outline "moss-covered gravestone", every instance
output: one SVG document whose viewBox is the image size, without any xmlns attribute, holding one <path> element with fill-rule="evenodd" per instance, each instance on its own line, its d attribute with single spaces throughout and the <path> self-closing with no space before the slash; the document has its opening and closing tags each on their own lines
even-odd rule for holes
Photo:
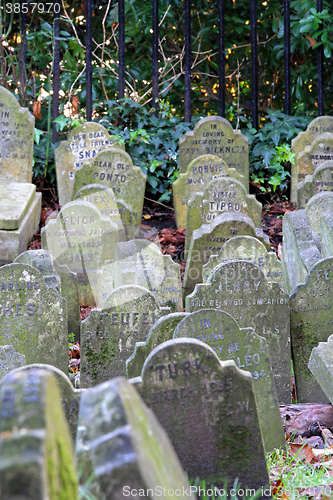
<svg viewBox="0 0 333 500">
<path fill-rule="evenodd" d="M 153 414 L 146 406 L 132 386 L 124 379 L 118 378 L 82 392 L 79 419 L 79 431 L 76 446 L 76 459 L 82 474 L 80 479 L 83 484 L 90 482 L 90 491 L 97 499 L 116 500 L 128 497 L 156 498 L 160 496 L 169 500 L 176 498 L 174 491 L 181 492 L 179 498 L 187 492 L 186 499 L 195 500 L 179 461 L 164 431 Z"/>
<path fill-rule="evenodd" d="M 307 217 L 311 228 L 312 232 L 316 232 L 319 238 L 321 238 L 321 229 L 320 220 L 322 216 L 325 217 L 328 215 L 333 213 L 333 192 L 321 192 L 316 194 L 311 198 L 306 206 L 305 211 Z"/>
<path fill-rule="evenodd" d="M 78 499 L 78 484 L 70 433 L 61 405 L 61 396 L 55 377 L 48 370 L 27 370 L 12 372 L 0 386 L 0 499 L 53 500 Z"/>
<path fill-rule="evenodd" d="M 127 285 L 116 289 L 108 295 L 103 309 L 93 309 L 87 319 L 81 323 L 81 387 L 89 387 L 119 375 L 125 375 L 126 369 L 126 361 L 132 353 L 136 342 L 145 341 L 149 328 L 162 316 L 171 312 L 169 308 L 161 308 L 153 294 L 143 287 L 132 285 Z"/>
<path fill-rule="evenodd" d="M 191 478 L 199 478 L 215 483 L 224 483 L 224 488 L 228 490 L 233 487 L 236 477 L 241 488 L 251 488 L 260 489 L 268 484 L 267 469 L 256 405 L 251 374 L 238 369 L 233 361 L 220 361 L 216 354 L 210 347 L 195 339 L 179 338 L 165 342 L 153 350 L 144 364 L 141 378 L 132 379 L 136 388 L 149 408 L 153 410 L 161 425 L 166 431 L 185 470 Z"/>
<path fill-rule="evenodd" d="M 93 122 L 86 122 L 75 128 L 71 131 L 66 141 L 62 141 L 59 146 L 55 151 L 56 170 L 58 191 L 59 202 L 61 206 L 71 201 L 76 191 L 74 191 L 74 181 L 77 170 L 81 168 L 83 164 L 95 157 L 98 152 L 105 149 L 109 149 L 115 145 L 106 129 L 100 124 Z M 117 145 L 118 148 L 124 148 L 124 145 Z"/>
<path fill-rule="evenodd" d="M 273 374 L 280 404 L 288 404 L 291 400 L 291 379 L 290 364 L 291 360 L 290 337 L 290 321 L 289 296 L 282 291 L 277 283 L 269 283 L 258 266 L 247 261 L 237 261 L 219 265 L 210 276 L 206 284 L 198 284 L 192 294 L 186 298 L 186 312 L 192 312 L 202 309 L 212 308 L 224 311 L 231 314 L 241 328 L 253 327 L 255 332 L 267 340 Z"/>
<path fill-rule="evenodd" d="M 282 280 L 282 273 L 281 262 L 277 257 L 276 252 L 268 252 L 264 244 L 256 238 L 249 236 L 235 236 L 222 245 L 219 254 L 211 256 L 206 264 L 202 267 L 202 279 L 203 283 L 207 282 L 209 276 L 213 269 L 220 264 L 236 260 L 243 260 L 251 262 L 259 266 L 263 272 L 268 282 L 276 282 L 281 284 Z"/>
<path fill-rule="evenodd" d="M 143 365 L 146 359 L 152 350 L 160 344 L 173 338 L 174 332 L 177 326 L 189 313 L 179 312 L 177 313 L 172 313 L 162 317 L 149 329 L 146 342 L 137 342 L 133 352 L 126 362 L 126 376 L 129 378 L 133 378 L 141 375 Z"/>
<path fill-rule="evenodd" d="M 333 192 L 333 161 L 326 161 L 321 164 L 315 171 L 312 175 L 307 175 L 304 180 L 298 184 L 297 191 L 297 203 L 298 209 L 304 209 L 311 197 L 318 193 L 325 191 Z"/>
<path fill-rule="evenodd" d="M 14 349 L 12 345 L 0 345 L 0 383 L 4 377 L 13 370 L 17 368 L 26 364 L 25 357 L 24 355 L 19 353 Z"/>
<path fill-rule="evenodd" d="M 25 356 L 27 364 L 36 363 L 46 363 L 55 366 L 67 374 L 68 370 L 68 338 L 67 315 L 67 304 L 60 294 L 46 285 L 43 275 L 37 269 L 25 264 L 10 264 L 0 268 L 0 345 L 12 345 L 16 351 Z"/>
<path fill-rule="evenodd" d="M 333 334 L 332 295 L 333 290 L 331 285 L 333 277 L 333 258 L 327 258 L 321 260 L 313 266 L 309 273 L 305 284 L 300 284 L 291 296 L 290 300 L 291 310 L 291 330 L 292 350 L 296 392 L 298 401 L 316 403 L 327 402 L 327 397 L 323 392 L 308 368 L 309 359 L 313 348 L 318 346 L 318 342 L 326 342 L 329 336 Z"/>
<path fill-rule="evenodd" d="M 327 342 L 321 342 L 315 347 L 312 350 L 308 364 L 308 367 L 312 374 L 315 378 L 331 404 L 333 403 L 333 334 L 327 340 Z"/>
<path fill-rule="evenodd" d="M 320 220 L 321 234 L 321 252 L 322 258 L 333 256 L 333 213 L 328 213 L 330 214 L 325 214 L 321 216 Z"/>
</svg>

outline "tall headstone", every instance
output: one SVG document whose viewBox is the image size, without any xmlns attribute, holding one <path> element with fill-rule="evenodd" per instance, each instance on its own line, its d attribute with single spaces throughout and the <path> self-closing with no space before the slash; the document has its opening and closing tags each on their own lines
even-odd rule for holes
<svg viewBox="0 0 333 500">
<path fill-rule="evenodd" d="M 102 125 L 92 122 L 86 122 L 72 130 L 69 135 L 68 140 L 61 142 L 59 146 L 55 151 L 55 157 L 57 181 L 59 202 L 61 206 L 71 202 L 76 191 L 74 191 L 74 181 L 77 170 L 81 168 L 83 164 L 95 157 L 98 152 L 105 149 L 109 149 L 115 145 L 106 129 Z M 124 145 L 117 145 L 118 148 L 124 148 Z"/>
<path fill-rule="evenodd" d="M 25 356 L 19 353 L 14 349 L 12 345 L 0 345 L 0 383 L 4 377 L 13 370 L 21 366 L 26 365 Z"/>
<path fill-rule="evenodd" d="M 305 212 L 309 222 L 312 231 L 317 233 L 318 236 L 321 240 L 321 228 L 320 221 L 321 217 L 333 213 L 333 193 L 327 191 L 325 192 L 317 193 L 310 199 L 305 209 Z"/>
<path fill-rule="evenodd" d="M 191 493 L 187 479 L 166 434 L 151 411 L 146 406 L 132 386 L 125 379 L 117 378 L 82 392 L 79 419 L 79 431 L 76 447 L 76 459 L 79 467 L 82 471 L 81 480 L 83 484 L 90 481 L 90 492 L 96 499 L 117 500 L 128 497 L 143 496 L 147 498 L 156 498 L 165 492 L 165 498 L 176 498 L 170 491 L 187 492 L 186 498 L 195 500 L 195 496 Z"/>
<path fill-rule="evenodd" d="M 90 387 L 116 376 L 125 375 L 126 369 L 126 361 L 132 353 L 136 342 L 145 341 L 149 329 L 161 316 L 170 312 L 169 308 L 161 308 L 153 294 L 143 287 L 127 285 L 116 289 L 109 294 L 104 304 L 103 310 L 99 309 L 91 310 L 89 317 L 81 323 L 81 368 L 80 383 L 81 387 Z"/>
<path fill-rule="evenodd" d="M 247 261 L 236 261 L 219 265 L 210 276 L 207 283 L 196 285 L 194 292 L 186 298 L 186 312 L 192 312 L 202 309 L 212 308 L 222 310 L 233 316 L 241 328 L 253 327 L 255 333 L 265 338 L 267 341 L 275 383 L 280 404 L 288 404 L 291 400 L 291 374 L 290 319 L 289 296 L 281 290 L 277 283 L 269 283 L 258 266 Z"/>
<path fill-rule="evenodd" d="M 304 209 L 311 197 L 318 193 L 325 191 L 333 192 L 333 161 L 325 161 L 318 167 L 312 175 L 307 175 L 304 180 L 298 184 L 297 191 L 297 203 L 298 209 Z"/>
<path fill-rule="evenodd" d="M 327 342 L 321 342 L 315 347 L 312 350 L 308 364 L 308 367 L 312 374 L 315 378 L 331 404 L 333 403 L 333 334 L 327 340 Z"/>
<path fill-rule="evenodd" d="M 165 342 L 153 350 L 145 362 L 141 378 L 132 379 L 136 388 L 146 403 L 153 411 L 168 435 L 183 466 L 191 479 L 197 477 L 221 484 L 225 479 L 224 488 L 230 491 L 237 476 L 241 488 L 252 488 L 259 489 L 268 484 L 267 468 L 258 418 L 251 374 L 238 369 L 233 361 L 220 361 L 216 354 L 210 347 L 195 339 L 181 338 Z"/>
</svg>

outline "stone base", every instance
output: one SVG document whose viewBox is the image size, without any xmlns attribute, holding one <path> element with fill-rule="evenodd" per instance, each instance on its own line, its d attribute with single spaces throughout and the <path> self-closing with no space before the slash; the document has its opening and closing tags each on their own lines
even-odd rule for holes
<svg viewBox="0 0 333 500">
<path fill-rule="evenodd" d="M 40 219 L 42 195 L 41 193 L 36 193 L 35 197 L 17 230 L 0 230 L 0 266 L 11 263 L 20 254 L 25 251 L 33 235 L 38 230 Z"/>
</svg>

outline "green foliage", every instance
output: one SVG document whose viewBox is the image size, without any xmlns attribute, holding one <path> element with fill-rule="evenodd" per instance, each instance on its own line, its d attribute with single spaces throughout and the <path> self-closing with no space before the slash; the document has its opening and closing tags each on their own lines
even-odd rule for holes
<svg viewBox="0 0 333 500">
<path fill-rule="evenodd" d="M 201 500 L 242 500 L 240 499 L 249 500 L 255 500 L 262 497 L 262 493 L 261 489 L 257 490 L 254 495 L 250 496 L 247 493 L 244 496 L 244 491 L 246 492 L 248 489 L 242 489 L 238 479 L 235 480 L 233 485 L 230 491 L 230 495 L 225 481 L 222 481 L 224 486 L 215 486 L 214 484 L 208 483 L 206 481 L 199 478 L 194 479 L 196 480 L 190 480 L 190 485 L 196 487 L 196 491 L 197 497 Z M 243 490 L 240 492 L 242 493 L 239 498 L 237 494 L 239 490 Z"/>
</svg>

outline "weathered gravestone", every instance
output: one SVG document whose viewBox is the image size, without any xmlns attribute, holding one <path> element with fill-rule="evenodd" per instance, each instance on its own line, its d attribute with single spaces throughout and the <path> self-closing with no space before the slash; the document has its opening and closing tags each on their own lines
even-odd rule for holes
<svg viewBox="0 0 333 500">
<path fill-rule="evenodd" d="M 14 261 L 14 263 L 18 263 L 27 264 L 37 269 L 43 274 L 45 281 L 46 285 L 51 288 L 60 293 L 61 291 L 61 283 L 60 278 L 53 267 L 53 263 L 51 255 L 45 250 L 39 249 L 41 250 L 28 250 L 20 254 Z"/>
<path fill-rule="evenodd" d="M 148 330 L 162 315 L 170 313 L 170 308 L 161 308 L 153 294 L 143 287 L 132 285 L 127 285 L 116 289 L 109 294 L 104 304 L 103 310 L 99 309 L 91 310 L 89 317 L 81 323 L 81 378 L 80 383 L 81 387 L 89 387 L 119 375 L 125 375 L 126 367 L 126 361 L 132 353 L 136 342 L 145 341 Z"/>
<path fill-rule="evenodd" d="M 284 290 L 290 295 L 298 284 L 305 282 L 308 272 L 314 264 L 321 259 L 320 246 L 320 242 L 317 234 L 312 231 L 305 210 L 299 210 L 294 212 L 289 212 L 284 215 L 283 222 L 283 237 L 282 256 L 281 261 L 282 265 L 283 285 Z"/>
<path fill-rule="evenodd" d="M 290 299 L 291 311 L 291 331 L 292 351 L 295 381 L 297 400 L 305 403 L 310 402 L 327 402 L 327 398 L 314 378 L 308 368 L 308 364 L 312 349 L 317 346 L 319 342 L 326 342 L 329 336 L 333 333 L 332 294 L 331 281 L 333 278 L 333 258 L 327 258 L 321 260 L 312 267 L 309 273 L 305 284 L 300 284 L 295 290 Z"/>
<path fill-rule="evenodd" d="M 242 489 L 249 488 L 260 489 L 268 484 L 267 470 L 255 399 L 251 374 L 238 369 L 233 361 L 221 361 L 210 347 L 195 339 L 181 338 L 168 341 L 155 348 L 145 362 L 141 378 L 131 379 L 145 403 L 154 411 L 157 418 L 167 433 L 183 466 L 190 478 L 200 478 L 215 483 L 225 481 L 224 486 L 228 493 L 237 477 Z"/>
<path fill-rule="evenodd" d="M 78 278 L 79 300 L 81 306 L 96 305 L 92 290 L 96 282 L 96 270 L 108 259 L 113 259 L 115 245 L 118 241 L 118 235 L 117 226 L 107 217 L 103 217 L 98 209 L 92 204 L 88 202 L 75 201 L 65 205 L 59 213 L 56 220 L 51 220 L 42 230 L 42 247 L 47 250 L 60 265 L 67 265 L 71 271 L 75 272 Z"/>
<path fill-rule="evenodd" d="M 297 191 L 297 203 L 298 209 L 304 209 L 311 197 L 318 193 L 326 191 L 333 192 L 333 161 L 325 161 L 318 167 L 312 175 L 307 175 L 303 181 L 298 184 Z"/>
<path fill-rule="evenodd" d="M 9 374 L 0 387 L 0 496 L 2 500 L 12 499 L 45 500 L 78 499 L 78 485 L 70 433 L 61 406 L 61 398 L 55 377 L 47 371 L 35 370 L 26 370 Z"/>
<path fill-rule="evenodd" d="M 129 240 L 139 236 L 141 220 L 138 219 L 138 214 L 132 211 L 132 208 L 122 200 L 116 199 L 112 189 L 99 184 L 93 184 L 82 187 L 74 196 L 74 200 L 86 201 L 94 204 L 100 211 L 103 216 L 108 216 L 118 226 L 118 230 L 120 234 L 119 238 L 121 240 Z M 124 230 L 124 238 L 121 234 Z"/>
<path fill-rule="evenodd" d="M 328 214 L 323 214 L 320 218 L 321 243 L 321 254 L 322 258 L 333 256 L 333 213 L 326 213 Z"/>
<path fill-rule="evenodd" d="M 173 201 L 175 212 L 176 221 L 178 227 L 186 227 L 186 222 L 187 206 L 188 202 L 194 194 L 204 189 L 205 185 L 213 179 L 228 177 L 235 178 L 244 184 L 244 177 L 234 168 L 229 169 L 227 165 L 220 157 L 211 155 L 203 155 L 191 161 L 186 170 L 186 173 L 180 174 L 177 179 L 172 185 L 173 195 Z M 243 187 L 248 191 L 248 186 Z"/>
<path fill-rule="evenodd" d="M 325 217 L 333 212 L 333 192 L 322 192 L 316 194 L 311 198 L 306 206 L 305 211 L 307 217 L 311 228 L 313 233 L 316 232 L 319 238 L 321 238 L 321 229 L 320 220 L 323 215 Z"/>
<path fill-rule="evenodd" d="M 174 491 L 181 492 L 179 498 L 187 492 L 186 498 L 195 500 L 194 494 L 190 493 L 190 487 L 177 457 L 166 434 L 151 411 L 146 406 L 132 386 L 125 379 L 117 378 L 82 392 L 79 417 L 79 429 L 76 447 L 76 458 L 79 468 L 82 472 L 81 480 L 83 484 L 91 480 L 90 491 L 97 499 L 116 500 L 128 497 L 133 498 L 137 496 L 152 499 L 161 496 L 168 499 L 176 498 Z"/>
<path fill-rule="evenodd" d="M 321 135 L 324 133 L 333 133 L 333 117 L 327 116 L 321 116 L 311 121 L 307 128 L 304 132 L 301 132 L 292 140 L 291 145 L 292 152 L 295 154 L 295 160 L 298 156 L 307 146 L 310 146 L 316 137 L 316 136 Z M 297 202 L 297 184 L 305 178 L 298 170 L 297 160 L 294 165 L 291 166 L 291 201 Z"/>
<path fill-rule="evenodd" d="M 332 405 L 333 401 L 333 379 L 332 381 L 333 373 L 333 335 L 327 338 L 327 342 L 321 342 L 315 347 L 312 350 L 308 364 L 308 367 L 312 374 L 315 378 Z"/>
<path fill-rule="evenodd" d="M 211 256 L 206 264 L 202 267 L 202 279 L 203 283 L 207 282 L 210 273 L 220 264 L 236 260 L 243 260 L 251 262 L 259 266 L 263 272 L 268 282 L 274 282 L 282 284 L 282 273 L 281 262 L 277 257 L 276 252 L 268 252 L 262 242 L 255 238 L 250 236 L 235 236 L 222 245 L 219 254 Z"/>
<path fill-rule="evenodd" d="M 115 145 L 108 132 L 102 125 L 92 122 L 86 122 L 72 130 L 69 135 L 68 140 L 61 142 L 59 146 L 55 151 L 55 157 L 57 181 L 59 202 L 61 206 L 71 202 L 76 191 L 74 191 L 74 181 L 77 170 L 81 168 L 83 164 L 95 157 L 98 152 L 105 149 L 109 149 Z M 117 144 L 117 148 L 124 148 L 124 145 Z"/>
<path fill-rule="evenodd" d="M 236 261 L 219 265 L 210 276 L 207 283 L 197 285 L 193 293 L 186 298 L 186 311 L 190 312 L 210 308 L 218 309 L 228 312 L 237 322 L 241 328 L 253 327 L 256 334 L 264 337 L 267 341 L 273 374 L 280 404 L 288 404 L 291 400 L 291 378 L 290 321 L 289 296 L 282 291 L 277 283 L 269 283 L 258 266 L 247 261 Z"/>
<path fill-rule="evenodd" d="M 146 182 L 146 177 L 138 166 L 134 166 L 131 158 L 127 152 L 117 148 L 99 152 L 94 159 L 89 163 L 85 163 L 76 173 L 74 183 L 74 194 L 84 186 L 91 184 L 100 184 L 113 189 L 116 199 L 120 199 L 130 206 L 133 213 L 137 215 L 137 219 L 141 222 L 142 213 Z"/>
<path fill-rule="evenodd" d="M 188 251 L 191 240 L 191 236 L 194 230 L 199 228 L 203 224 L 210 223 L 215 217 L 224 213 L 242 213 L 250 217 L 256 228 L 261 226 L 262 205 L 256 199 L 254 195 L 248 195 L 241 182 L 234 179 L 228 178 L 212 179 L 204 188 L 202 192 L 195 193 L 189 201 L 187 208 L 185 252 Z"/>
<path fill-rule="evenodd" d="M 68 370 L 68 342 L 67 309 L 66 301 L 61 297 L 59 293 L 47 287 L 43 275 L 36 269 L 26 264 L 10 264 L 0 268 L 0 345 L 12 345 L 16 351 L 24 355 L 28 364 L 35 363 L 46 363 L 55 366 L 67 374 Z"/>
<path fill-rule="evenodd" d="M 265 451 L 269 452 L 276 448 L 285 447 L 285 440 L 274 379 L 271 369 L 267 343 L 265 339 L 254 333 L 252 329 L 240 329 L 235 320 L 227 313 L 213 309 L 202 309 L 186 316 L 177 326 L 174 333 L 174 338 L 187 337 L 192 337 L 205 343 L 213 349 L 221 361 L 233 359 L 238 367 L 251 372 L 253 379 L 253 384 L 259 420 Z"/>
<path fill-rule="evenodd" d="M 141 375 L 143 365 L 146 359 L 153 349 L 162 343 L 173 338 L 175 329 L 181 320 L 189 314 L 187 313 L 180 312 L 176 313 L 172 313 L 162 317 L 155 322 L 153 326 L 149 329 L 146 342 L 137 342 L 133 352 L 126 362 L 126 376 L 129 378 L 133 378 Z"/>
<path fill-rule="evenodd" d="M 32 177 L 33 149 L 34 141 L 34 129 L 35 119 L 29 112 L 27 108 L 21 108 L 14 94 L 0 86 L 0 181 L 11 181 L 27 183 L 32 183 Z"/>
<path fill-rule="evenodd" d="M 4 377 L 13 370 L 17 368 L 26 364 L 25 357 L 24 355 L 19 353 L 10 345 L 0 345 L 0 383 Z"/>
<path fill-rule="evenodd" d="M 225 161 L 229 168 L 235 168 L 244 178 L 244 186 L 248 189 L 249 177 L 249 166 L 248 139 L 238 130 L 234 130 L 229 122 L 224 118 L 217 116 L 209 116 L 200 120 L 195 126 L 193 130 L 186 133 L 179 141 L 179 173 L 185 173 L 188 165 L 196 157 L 209 154 L 221 157 Z"/>
<path fill-rule="evenodd" d="M 200 228 L 193 231 L 188 253 L 183 285 L 185 296 L 192 292 L 196 284 L 201 282 L 202 272 L 202 266 L 207 263 L 210 256 L 218 253 L 225 242 L 235 236 L 244 235 L 256 237 L 266 245 L 269 246 L 262 230 L 255 227 L 252 221 L 247 215 L 235 213 L 226 213 L 215 217 L 211 224 L 203 224 Z"/>
</svg>

